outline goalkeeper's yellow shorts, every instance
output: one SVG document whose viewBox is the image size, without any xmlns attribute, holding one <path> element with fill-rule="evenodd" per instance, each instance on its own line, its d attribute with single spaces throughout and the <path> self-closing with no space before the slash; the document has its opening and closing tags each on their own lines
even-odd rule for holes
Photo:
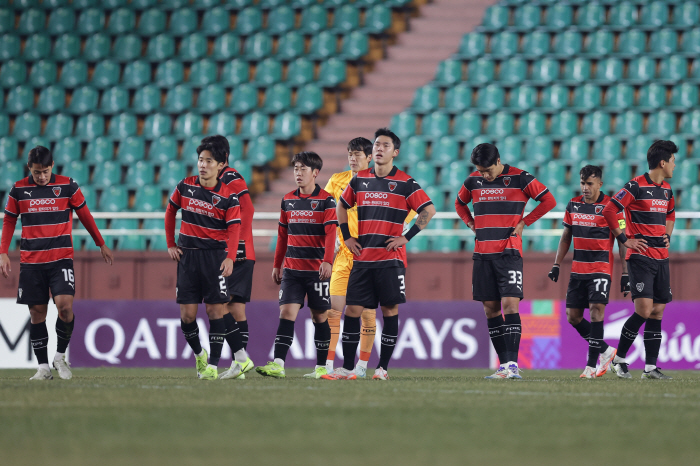
<svg viewBox="0 0 700 466">
<path fill-rule="evenodd" d="M 348 256 L 342 252 L 338 252 L 334 261 L 332 269 L 332 274 L 330 282 L 330 296 L 345 296 L 346 294 L 349 277 L 353 266 L 353 258 Z"/>
</svg>

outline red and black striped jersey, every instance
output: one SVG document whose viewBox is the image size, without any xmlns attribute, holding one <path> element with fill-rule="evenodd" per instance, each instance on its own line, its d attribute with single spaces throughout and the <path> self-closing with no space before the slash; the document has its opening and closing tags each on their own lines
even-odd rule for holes
<svg viewBox="0 0 700 466">
<path fill-rule="evenodd" d="M 255 255 L 252 231 L 252 222 L 254 211 L 253 205 L 246 182 L 242 175 L 232 167 L 228 166 L 222 170 L 220 177 L 221 181 L 225 184 L 237 195 L 241 210 L 241 229 L 238 252 L 237 253 L 237 260 L 247 259 L 255 261 Z"/>
<path fill-rule="evenodd" d="M 69 177 L 53 174 L 48 184 L 43 186 L 37 185 L 32 176 L 18 180 L 10 190 L 5 210 L 5 215 L 21 219 L 22 225 L 20 248 L 20 263 L 39 265 L 73 258 L 72 227 L 72 211 L 86 207 L 85 199 L 77 183 Z"/>
<path fill-rule="evenodd" d="M 301 194 L 299 188 L 285 195 L 281 203 L 281 209 L 278 232 L 279 232 L 274 261 L 274 268 L 284 268 L 297 271 L 318 273 L 322 262 L 332 263 L 335 243 L 336 231 L 338 224 L 336 213 L 336 202 L 330 194 L 316 185 L 312 195 Z"/>
<path fill-rule="evenodd" d="M 574 253 L 571 275 L 573 279 L 590 279 L 599 274 L 612 275 L 614 237 L 603 214 L 604 207 L 610 202 L 610 197 L 601 192 L 597 200 L 592 204 L 585 203 L 584 196 L 578 196 L 571 199 L 567 205 L 562 225 L 572 230 Z M 621 229 L 625 229 L 625 220 L 621 211 L 618 215 L 618 223 Z"/>
<path fill-rule="evenodd" d="M 550 190 L 528 172 L 505 164 L 503 171 L 497 178 L 490 182 L 485 180 L 478 171 L 473 172 L 464 182 L 458 194 L 457 203 L 465 206 L 471 201 L 473 205 L 476 238 L 473 259 L 489 260 L 504 255 L 522 256 L 522 238 L 513 234 L 514 229 L 523 218 L 523 213 L 529 199 L 540 201 Z"/>
<path fill-rule="evenodd" d="M 182 220 L 178 242 L 179 248 L 192 249 L 227 249 L 227 242 L 229 238 L 228 226 L 240 223 L 240 209 L 238 199 L 235 193 L 219 180 L 214 188 L 209 188 L 201 186 L 198 176 L 191 176 L 180 181 L 174 190 L 170 198 L 170 207 L 175 210 L 182 209 Z M 172 238 L 167 238 L 170 243 Z"/>
<path fill-rule="evenodd" d="M 626 234 L 627 238 L 645 239 L 648 247 L 643 254 L 628 248 L 627 253 L 627 260 L 633 255 L 641 255 L 658 260 L 668 259 L 669 255 L 663 236 L 666 232 L 666 221 L 675 221 L 675 202 L 672 190 L 669 184 L 665 181 L 660 185 L 653 182 L 647 173 L 632 179 L 612 198 L 612 203 L 620 210 L 625 208 L 626 228 Z"/>
<path fill-rule="evenodd" d="M 409 211 L 414 210 L 419 214 L 427 206 L 432 204 L 431 200 L 416 181 L 407 174 L 394 166 L 388 175 L 384 177 L 376 176 L 374 168 L 363 170 L 351 179 L 339 199 L 348 210 L 357 204 L 358 226 L 358 239 L 362 249 L 361 254 L 354 258 L 353 267 L 370 268 L 407 267 L 405 246 L 393 251 L 386 251 L 386 241 L 392 238 L 402 236 L 404 222 Z"/>
</svg>

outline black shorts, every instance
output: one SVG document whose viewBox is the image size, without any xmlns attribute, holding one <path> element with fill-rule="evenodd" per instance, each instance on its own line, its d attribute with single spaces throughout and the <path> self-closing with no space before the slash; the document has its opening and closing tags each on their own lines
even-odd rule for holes
<svg viewBox="0 0 700 466">
<path fill-rule="evenodd" d="M 361 305 L 368 309 L 376 309 L 378 305 L 387 306 L 392 306 L 406 302 L 405 268 L 396 267 L 382 268 L 363 268 L 353 267 L 349 277 L 346 295 L 346 305 Z"/>
<path fill-rule="evenodd" d="M 632 300 L 639 298 L 646 298 L 653 299 L 653 303 L 665 304 L 672 301 L 672 295 L 670 281 L 669 263 L 668 259 L 664 260 L 657 260 L 639 257 L 638 255 L 634 255 L 627 261 Z"/>
<path fill-rule="evenodd" d="M 177 266 L 176 303 L 181 304 L 198 304 L 203 302 L 207 304 L 215 304 L 226 303 L 230 300 L 227 280 L 222 274 L 221 265 L 228 255 L 225 249 L 183 249 L 183 253 Z"/>
<path fill-rule="evenodd" d="M 284 269 L 279 294 L 279 305 L 290 304 L 300 304 L 303 308 L 306 297 L 308 300 L 308 307 L 313 310 L 326 311 L 331 308 L 329 291 L 330 287 L 330 280 L 320 280 L 318 272 L 308 273 Z"/>
<path fill-rule="evenodd" d="M 515 297 L 523 299 L 523 262 L 522 257 L 511 255 L 504 255 L 492 260 L 486 260 L 474 259 L 473 264 L 472 291 L 474 300 L 479 301 L 499 301 L 503 298 L 508 297 Z"/>
<path fill-rule="evenodd" d="M 49 304 L 50 295 L 54 297 L 60 295 L 75 296 L 75 280 L 74 275 L 73 260 L 69 259 L 65 259 L 50 265 L 44 266 L 25 265 L 20 263 L 20 268 L 17 300 L 17 304 L 34 305 Z"/>
<path fill-rule="evenodd" d="M 251 294 L 252 290 L 253 272 L 255 261 L 251 260 L 235 261 L 233 272 L 228 278 L 228 282 L 229 292 L 231 297 L 230 302 L 233 303 L 246 303 L 250 302 Z"/>
<path fill-rule="evenodd" d="M 566 307 L 570 309 L 588 309 L 590 304 L 608 304 L 611 285 L 611 275 L 603 274 L 594 278 L 584 279 L 580 279 L 570 278 L 566 296 Z"/>
</svg>

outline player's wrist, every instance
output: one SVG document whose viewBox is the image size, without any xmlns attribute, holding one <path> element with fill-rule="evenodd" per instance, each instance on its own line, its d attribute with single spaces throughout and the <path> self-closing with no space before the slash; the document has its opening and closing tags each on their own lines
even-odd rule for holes
<svg viewBox="0 0 700 466">
<path fill-rule="evenodd" d="M 628 240 L 628 239 L 623 231 L 620 234 L 616 236 L 616 238 L 620 244 L 624 245 Z"/>
<path fill-rule="evenodd" d="M 414 224 L 404 236 L 405 237 L 407 241 L 409 241 L 416 235 L 421 232 L 421 230 L 418 226 Z"/>
<path fill-rule="evenodd" d="M 349 225 L 346 221 L 345 223 L 341 223 L 339 227 L 340 227 L 344 240 L 348 240 L 348 239 L 352 238 L 352 236 L 349 229 Z"/>
</svg>

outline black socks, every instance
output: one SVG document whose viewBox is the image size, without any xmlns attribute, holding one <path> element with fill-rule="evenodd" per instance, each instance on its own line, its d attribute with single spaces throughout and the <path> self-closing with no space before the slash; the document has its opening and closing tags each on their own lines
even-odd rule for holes
<svg viewBox="0 0 700 466">
<path fill-rule="evenodd" d="M 280 319 L 274 346 L 274 358 L 277 359 L 285 360 L 289 349 L 293 341 L 294 333 L 294 321 L 285 319 Z"/>
<path fill-rule="evenodd" d="M 633 313 L 624 324 L 621 334 L 617 353 L 617 357 L 621 358 L 625 358 L 627 353 L 631 347 L 638 334 L 640 328 L 645 323 L 646 319 L 636 313 Z"/>
<path fill-rule="evenodd" d="M 342 345 L 344 357 L 343 367 L 348 370 L 354 370 L 355 357 L 360 338 L 361 322 L 360 317 L 351 317 L 346 315 L 344 321 L 344 326 L 342 336 Z"/>
<path fill-rule="evenodd" d="M 247 346 L 249 337 L 249 329 L 247 320 L 242 320 L 244 321 L 237 321 L 237 323 L 242 342 L 243 346 L 243 348 L 247 350 Z"/>
<path fill-rule="evenodd" d="M 591 330 L 589 340 L 588 338 L 589 347 L 587 365 L 589 367 L 596 367 L 597 360 L 601 352 L 605 351 L 607 348 L 607 344 L 603 341 L 604 331 L 604 322 L 593 322 L 590 324 Z M 603 349 L 603 345 L 605 345 L 605 349 Z"/>
<path fill-rule="evenodd" d="M 210 323 L 209 336 L 210 347 L 209 364 L 213 366 L 218 366 L 226 334 L 226 325 L 223 317 L 218 319 L 210 319 L 209 322 Z"/>
<path fill-rule="evenodd" d="M 383 318 L 383 327 L 381 337 L 381 348 L 379 362 L 377 368 L 387 369 L 396 344 L 398 335 L 399 319 L 398 315 Z"/>
<path fill-rule="evenodd" d="M 498 356 L 500 364 L 504 364 L 508 362 L 508 357 L 504 335 L 504 325 L 505 325 L 503 316 L 499 314 L 498 316 L 487 319 L 487 323 L 489 331 L 489 335 L 494 349 Z"/>
<path fill-rule="evenodd" d="M 65 353 L 68 345 L 69 344 L 74 327 L 75 318 L 70 322 L 65 322 L 58 317 L 56 321 L 57 345 L 57 353 Z"/>
<path fill-rule="evenodd" d="M 230 347 L 232 352 L 232 356 L 238 351 L 244 347 L 244 346 L 240 332 L 239 327 L 231 314 L 227 312 L 224 316 L 223 319 L 225 323 L 225 327 L 226 331 L 225 338 Z"/>
<path fill-rule="evenodd" d="M 504 330 L 504 335 L 508 357 L 508 361 L 512 361 L 517 363 L 518 359 L 519 347 L 522 332 L 521 325 L 521 319 L 519 313 L 513 314 L 506 314 L 504 321 L 505 325 Z"/>
<path fill-rule="evenodd" d="M 321 366 L 325 366 L 330 345 L 331 330 L 327 320 L 322 323 L 314 323 L 315 332 L 314 337 L 315 344 L 317 355 L 317 360 L 316 365 Z"/>
<path fill-rule="evenodd" d="M 661 320 L 649 318 L 646 321 L 644 333 L 644 344 L 646 356 L 645 361 L 645 365 L 656 365 L 660 349 L 662 336 L 661 331 Z"/>
<path fill-rule="evenodd" d="M 48 353 L 47 349 L 48 339 L 48 333 L 45 321 L 37 324 L 30 324 L 30 338 L 33 350 L 39 364 L 48 364 Z"/>
<path fill-rule="evenodd" d="M 195 320 L 190 323 L 186 324 L 181 319 L 181 328 L 184 336 L 187 342 L 193 351 L 195 355 L 201 354 L 202 350 L 201 344 L 199 340 L 199 329 L 196 320 Z"/>
</svg>

